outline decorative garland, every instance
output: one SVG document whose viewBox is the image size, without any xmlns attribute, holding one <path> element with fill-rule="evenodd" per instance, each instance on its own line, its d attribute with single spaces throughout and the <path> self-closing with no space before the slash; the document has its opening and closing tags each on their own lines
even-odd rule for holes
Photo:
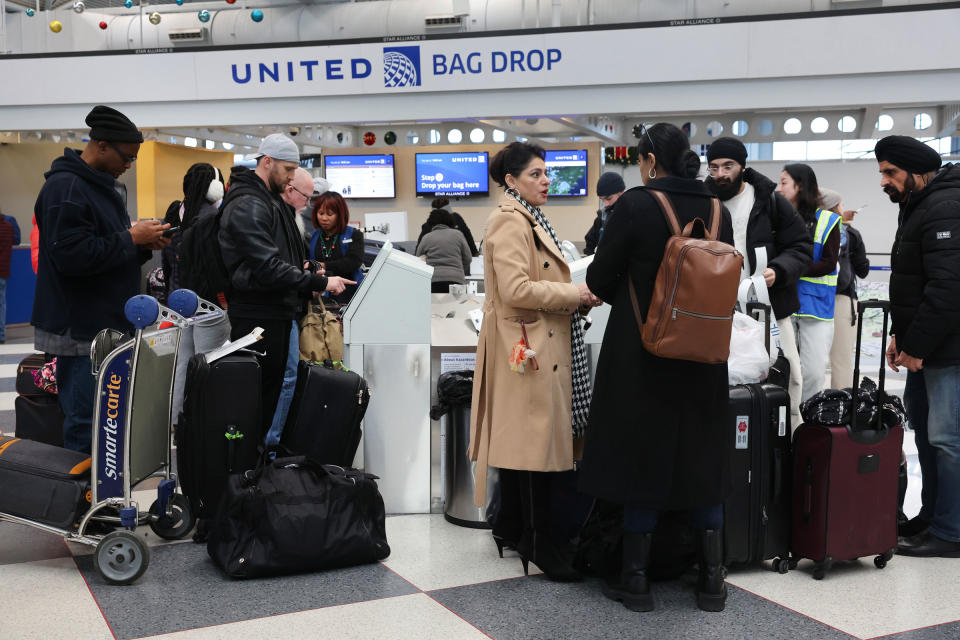
<svg viewBox="0 0 960 640">
<path fill-rule="evenodd" d="M 618 164 L 622 166 L 631 166 L 639 164 L 639 152 L 637 146 L 615 146 L 615 147 L 605 147 L 605 162 L 611 164 Z M 632 129 L 633 136 L 638 139 L 644 135 L 642 124 L 637 124 Z"/>
</svg>

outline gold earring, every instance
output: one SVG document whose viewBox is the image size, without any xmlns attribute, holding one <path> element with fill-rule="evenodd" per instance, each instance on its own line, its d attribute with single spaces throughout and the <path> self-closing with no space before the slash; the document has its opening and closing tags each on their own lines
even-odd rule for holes
<svg viewBox="0 0 960 640">
<path fill-rule="evenodd" d="M 657 174 L 656 175 L 656 171 L 655 167 L 650 167 L 652 168 L 648 171 L 648 175 L 649 179 L 655 179 Z"/>
</svg>

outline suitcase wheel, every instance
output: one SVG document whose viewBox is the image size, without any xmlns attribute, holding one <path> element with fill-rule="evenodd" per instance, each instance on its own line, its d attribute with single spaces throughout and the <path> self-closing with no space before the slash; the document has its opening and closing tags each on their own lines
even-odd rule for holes
<svg viewBox="0 0 960 640">
<path fill-rule="evenodd" d="M 175 540 L 183 538 L 192 530 L 196 520 L 187 497 L 182 494 L 174 493 L 169 501 L 167 514 L 159 514 L 159 501 L 154 501 L 149 510 L 150 515 L 149 526 L 159 537 L 169 540 Z"/>
<path fill-rule="evenodd" d="M 813 578 L 816 580 L 822 580 L 825 576 L 825 569 L 819 565 L 814 568 L 813 573 Z"/>
<path fill-rule="evenodd" d="M 874 562 L 875 566 L 879 569 L 883 569 L 887 564 L 889 560 L 893 557 L 893 551 L 888 551 L 883 554 L 879 555 L 874 558 Z"/>
<path fill-rule="evenodd" d="M 786 574 L 790 570 L 792 562 L 786 558 L 775 558 L 772 565 L 775 571 L 781 574 Z"/>
<path fill-rule="evenodd" d="M 98 572 L 107 583 L 118 585 L 130 584 L 139 578 L 146 570 L 149 563 L 149 552 L 145 542 L 139 537 L 129 531 L 122 530 L 112 532 L 104 537 L 97 546 L 94 556 L 94 563 Z"/>
</svg>

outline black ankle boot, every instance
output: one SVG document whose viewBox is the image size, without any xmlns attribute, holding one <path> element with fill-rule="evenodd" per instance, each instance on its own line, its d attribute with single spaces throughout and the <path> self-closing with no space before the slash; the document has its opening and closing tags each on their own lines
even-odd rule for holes
<svg viewBox="0 0 960 640">
<path fill-rule="evenodd" d="M 622 603 L 629 610 L 640 612 L 653 611 L 654 603 L 650 590 L 647 572 L 652 538 L 652 534 L 648 533 L 635 534 L 625 533 L 623 541 L 622 569 L 619 583 L 604 585 L 603 592 L 609 598 Z"/>
<path fill-rule="evenodd" d="M 582 577 L 573 567 L 573 553 L 551 537 L 550 498 L 549 485 L 552 474 L 540 472 L 520 472 L 520 494 L 522 507 L 523 533 L 517 545 L 517 549 L 526 575 L 528 574 L 528 563 L 532 562 L 551 580 L 561 582 L 579 581 Z"/>
<path fill-rule="evenodd" d="M 697 604 L 702 611 L 719 612 L 724 610 L 727 593 L 727 589 L 724 580 L 722 532 L 714 530 L 704 530 L 700 532 L 699 557 L 699 572 L 697 586 Z"/>
</svg>

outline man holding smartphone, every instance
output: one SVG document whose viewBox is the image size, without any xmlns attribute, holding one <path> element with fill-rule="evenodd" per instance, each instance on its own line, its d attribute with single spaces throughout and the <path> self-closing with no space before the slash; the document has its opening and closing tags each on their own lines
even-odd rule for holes
<svg viewBox="0 0 960 640">
<path fill-rule="evenodd" d="M 90 139 L 82 153 L 68 147 L 52 164 L 34 207 L 39 237 L 39 256 L 35 297 L 31 323 L 35 328 L 35 349 L 57 357 L 58 398 L 65 415 L 63 430 L 65 448 L 90 453 L 92 438 L 92 420 L 95 385 L 89 356 L 91 341 L 103 328 L 130 329 L 122 308 L 127 300 L 140 292 L 141 265 L 150 258 L 152 250 L 160 250 L 170 242 L 162 234 L 169 226 L 157 220 L 141 220 L 132 226 L 127 212 L 126 189 L 117 179 L 135 162 L 143 136 L 125 115 L 107 106 L 97 106 L 86 116 Z"/>
</svg>

